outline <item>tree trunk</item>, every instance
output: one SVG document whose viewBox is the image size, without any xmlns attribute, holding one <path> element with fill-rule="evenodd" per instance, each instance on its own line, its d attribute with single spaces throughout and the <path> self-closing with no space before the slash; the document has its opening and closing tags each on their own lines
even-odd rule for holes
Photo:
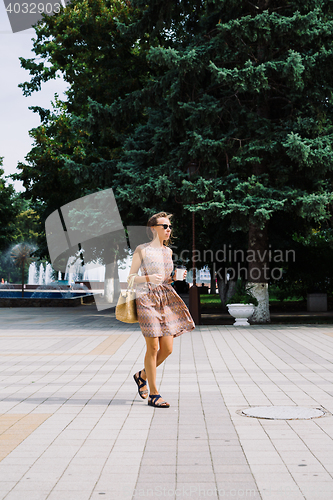
<svg viewBox="0 0 333 500">
<path fill-rule="evenodd" d="M 217 283 L 218 291 L 223 308 L 224 306 L 225 308 L 225 304 L 226 298 L 225 300 L 226 294 L 226 285 L 225 280 L 220 278 L 221 277 L 217 277 Z"/>
<path fill-rule="evenodd" d="M 222 305 L 224 308 L 226 306 L 226 302 L 231 298 L 235 291 L 237 283 L 237 281 L 233 280 L 229 280 L 227 281 L 218 275 L 217 278 L 218 291 Z"/>
<path fill-rule="evenodd" d="M 248 276 L 249 286 L 253 286 L 251 293 L 258 299 L 258 306 L 256 307 L 252 318 L 255 322 L 260 324 L 270 322 L 268 284 L 269 277 L 268 254 L 268 238 L 267 223 L 262 230 L 253 224 L 250 224 L 249 231 L 249 249 Z"/>
<path fill-rule="evenodd" d="M 210 293 L 211 295 L 215 295 L 216 293 L 216 264 L 214 263 L 209 267 L 211 279 L 210 280 Z"/>
<path fill-rule="evenodd" d="M 264 323 L 269 323 L 270 321 L 269 303 L 268 284 L 266 283 L 254 283 L 248 282 L 248 285 L 251 289 L 250 293 L 258 300 L 258 306 L 255 306 L 253 316 L 252 314 L 251 320 L 255 323 L 263 324 Z"/>
<path fill-rule="evenodd" d="M 235 280 L 229 280 L 226 294 L 226 302 L 230 299 L 231 299 L 234 294 L 236 290 L 237 285 L 237 281 Z"/>
<path fill-rule="evenodd" d="M 105 302 L 111 304 L 116 302 L 120 293 L 120 288 L 117 259 L 116 259 L 111 263 L 106 265 L 105 268 L 104 291 L 104 298 Z"/>
</svg>

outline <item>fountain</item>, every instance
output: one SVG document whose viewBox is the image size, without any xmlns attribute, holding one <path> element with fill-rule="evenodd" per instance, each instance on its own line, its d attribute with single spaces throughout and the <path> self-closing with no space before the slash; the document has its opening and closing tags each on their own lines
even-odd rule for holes
<svg viewBox="0 0 333 500">
<path fill-rule="evenodd" d="M 83 279 L 84 271 L 85 267 L 78 258 L 76 258 L 78 256 L 73 256 L 75 257 L 74 262 L 68 261 L 66 268 L 65 275 L 65 280 L 67 280 L 69 284 L 75 283 L 75 281 L 81 280 Z"/>
<path fill-rule="evenodd" d="M 43 263 L 40 263 L 39 269 L 39 273 L 38 284 L 41 285 L 45 283 L 45 275 Z"/>
<path fill-rule="evenodd" d="M 83 293 L 83 292 L 86 294 L 90 294 L 92 293 L 87 286 L 82 283 L 80 284 L 74 284 L 70 287 L 70 291 L 73 296 L 77 296 Z"/>
<path fill-rule="evenodd" d="M 53 282 L 54 271 L 50 263 L 43 263 L 31 262 L 32 258 L 31 255 L 35 248 L 28 244 L 18 244 L 10 250 L 10 255 L 16 265 L 22 268 L 22 291 L 18 290 L 19 285 L 9 284 L 6 283 L 0 284 L 0 307 L 16 307 L 67 306 L 77 306 L 83 303 L 89 303 L 94 301 L 94 295 L 84 284 L 74 284 L 75 279 L 82 279 L 85 270 L 78 259 L 74 264 L 68 266 L 67 273 L 71 286 L 64 284 Z M 24 283 L 24 269 L 26 264 L 29 264 L 28 279 L 28 287 Z"/>
<path fill-rule="evenodd" d="M 25 268 L 26 264 L 30 264 L 33 259 L 31 257 L 35 250 L 35 248 L 33 245 L 26 243 L 19 243 L 13 247 L 10 253 L 10 257 L 12 260 L 15 266 L 21 268 L 22 282 L 21 292 L 22 294 L 22 299 L 24 296 L 24 280 Z"/>
<path fill-rule="evenodd" d="M 38 283 L 37 278 L 37 274 L 38 274 L 36 262 L 32 262 L 29 266 L 28 280 L 28 284 L 30 285 L 34 285 Z"/>
<path fill-rule="evenodd" d="M 94 297 L 91 291 L 85 286 L 75 285 L 69 289 L 68 286 L 63 285 L 59 285 L 56 283 L 52 283 L 38 286 L 36 290 L 25 291 L 24 298 L 21 298 L 21 293 L 19 290 L 6 288 L 6 291 L 3 291 L 4 286 L 0 287 L 0 307 L 68 307 L 77 306 L 83 303 L 90 303 L 94 301 Z"/>
<path fill-rule="evenodd" d="M 0 307 L 14 307 L 18 306 L 25 307 L 40 307 L 44 306 L 49 307 L 77 306 L 83 303 L 88 303 L 93 302 L 94 297 L 91 291 L 84 285 L 74 285 L 69 288 L 68 285 L 61 285 L 57 283 L 51 282 L 53 274 L 53 270 L 51 264 L 47 263 L 45 267 L 41 262 L 39 268 L 35 262 L 29 264 L 29 285 L 40 285 L 34 290 L 24 288 L 24 298 L 21 298 L 21 291 L 17 289 L 18 285 L 8 284 L 0 284 Z"/>
<path fill-rule="evenodd" d="M 44 283 L 47 284 L 52 282 L 53 280 L 52 279 L 53 271 L 52 267 L 50 263 L 47 263 L 46 265 L 44 279 Z"/>
<path fill-rule="evenodd" d="M 35 291 L 31 292 L 31 299 L 51 299 L 58 298 L 67 299 L 73 297 L 67 287 L 59 285 L 55 283 L 51 283 L 38 286 Z"/>
<path fill-rule="evenodd" d="M 33 285 L 39 284 L 40 285 L 47 284 L 52 282 L 53 272 L 54 272 L 50 263 L 46 263 L 45 270 L 43 263 L 40 263 L 39 272 L 37 266 L 36 262 L 32 262 L 29 267 L 29 271 L 28 284 Z M 60 277 L 59 279 L 61 279 L 61 275 Z"/>
<path fill-rule="evenodd" d="M 10 290 L 14 290 L 16 289 L 14 285 L 12 284 L 7 284 L 9 283 L 2 284 L 1 282 L 0 287 L 0 298 L 8 296 L 8 291 Z"/>
</svg>

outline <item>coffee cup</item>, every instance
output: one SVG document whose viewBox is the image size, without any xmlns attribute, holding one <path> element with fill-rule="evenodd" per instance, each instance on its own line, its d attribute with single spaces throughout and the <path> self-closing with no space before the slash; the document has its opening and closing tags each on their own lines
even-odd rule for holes
<svg viewBox="0 0 333 500">
<path fill-rule="evenodd" d="M 176 281 L 183 281 L 184 279 L 184 275 L 186 268 L 181 266 L 180 266 L 176 268 L 175 277 Z"/>
</svg>

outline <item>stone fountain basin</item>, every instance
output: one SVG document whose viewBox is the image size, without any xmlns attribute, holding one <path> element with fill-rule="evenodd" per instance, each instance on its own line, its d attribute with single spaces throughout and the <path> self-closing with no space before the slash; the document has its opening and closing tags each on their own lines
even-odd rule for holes
<svg viewBox="0 0 333 500">
<path fill-rule="evenodd" d="M 69 299 L 75 297 L 79 297 L 77 296 L 83 297 L 87 295 L 91 295 L 91 291 L 90 293 L 83 292 L 82 290 L 72 291 L 66 291 L 68 290 L 62 292 L 58 291 L 46 290 L 42 290 L 28 291 L 24 290 L 24 298 L 37 298 L 32 295 L 38 293 L 39 295 L 43 294 L 44 298 L 56 299 L 59 298 Z M 13 290 L 1 291 L 0 289 L 0 298 L 22 298 L 22 290 Z M 66 297 L 62 296 L 66 293 Z"/>
<path fill-rule="evenodd" d="M 82 304 L 94 302 L 94 295 L 91 293 L 86 293 L 78 291 L 66 292 L 67 297 L 65 299 L 59 291 L 38 291 L 39 297 L 33 298 L 33 291 L 24 291 L 24 296 L 22 299 L 22 292 L 16 290 L 14 291 L 0 291 L 0 307 L 75 307 Z M 43 293 L 43 297 L 39 296 Z"/>
</svg>

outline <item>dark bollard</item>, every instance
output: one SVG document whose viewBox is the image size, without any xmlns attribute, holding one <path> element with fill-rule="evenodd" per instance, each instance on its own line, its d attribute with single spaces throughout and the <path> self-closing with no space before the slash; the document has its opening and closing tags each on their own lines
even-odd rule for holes
<svg viewBox="0 0 333 500">
<path fill-rule="evenodd" d="M 198 288 L 196 285 L 194 285 L 190 287 L 189 292 L 189 308 L 192 318 L 196 325 L 201 324 L 201 313 L 200 300 L 200 296 Z"/>
</svg>

